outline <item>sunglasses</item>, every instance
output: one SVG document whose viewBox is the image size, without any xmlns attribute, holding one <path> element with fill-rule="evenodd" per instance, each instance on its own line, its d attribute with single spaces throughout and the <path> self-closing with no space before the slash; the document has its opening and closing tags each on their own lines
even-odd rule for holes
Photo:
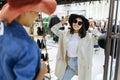
<svg viewBox="0 0 120 80">
<path fill-rule="evenodd" d="M 73 20 L 73 23 L 77 23 L 80 27 L 83 23 L 83 22 L 75 20 Z"/>
</svg>

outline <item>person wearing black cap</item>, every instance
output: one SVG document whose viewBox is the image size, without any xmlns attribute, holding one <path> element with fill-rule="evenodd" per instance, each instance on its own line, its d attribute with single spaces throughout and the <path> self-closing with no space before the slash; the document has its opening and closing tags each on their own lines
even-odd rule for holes
<svg viewBox="0 0 120 80">
<path fill-rule="evenodd" d="M 91 80 L 92 59 L 93 49 L 93 40 L 91 33 L 88 33 L 87 31 L 89 27 L 89 23 L 88 19 L 86 19 L 83 15 L 71 14 L 70 16 L 66 16 L 63 21 L 54 25 L 51 29 L 51 31 L 59 37 L 59 43 L 57 58 L 56 63 L 55 74 L 58 78 L 58 79 L 63 80 L 71 80 L 74 75 L 78 75 L 78 80 Z M 64 31 L 59 30 L 59 29 L 62 25 L 66 23 L 66 21 L 68 21 L 70 26 L 70 28 L 67 32 L 66 30 Z"/>
</svg>

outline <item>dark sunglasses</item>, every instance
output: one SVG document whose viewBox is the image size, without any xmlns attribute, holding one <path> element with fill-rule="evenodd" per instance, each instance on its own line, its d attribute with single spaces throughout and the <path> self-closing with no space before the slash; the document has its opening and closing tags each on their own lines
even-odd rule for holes
<svg viewBox="0 0 120 80">
<path fill-rule="evenodd" d="M 79 27 L 80 26 L 84 23 L 83 22 L 75 20 L 73 20 L 73 23 L 78 23 Z"/>
</svg>

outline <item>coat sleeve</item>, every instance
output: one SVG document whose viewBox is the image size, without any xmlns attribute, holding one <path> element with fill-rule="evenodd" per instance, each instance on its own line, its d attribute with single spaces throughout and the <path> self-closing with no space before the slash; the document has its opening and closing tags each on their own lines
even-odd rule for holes
<svg viewBox="0 0 120 80">
<path fill-rule="evenodd" d="M 51 28 L 51 30 L 55 35 L 59 37 L 63 35 L 63 31 L 59 30 L 60 26 L 61 28 L 62 26 L 61 22 L 60 22 L 56 24 Z"/>
<path fill-rule="evenodd" d="M 14 71 L 16 76 L 16 80 L 35 80 L 35 78 L 37 75 L 39 71 L 40 67 L 40 52 L 37 46 L 33 45 L 30 45 L 26 48 L 28 49 L 23 50 L 21 54 L 19 55 L 19 59 L 16 63 L 13 69 L 13 71 Z"/>
<path fill-rule="evenodd" d="M 90 34 L 87 40 L 88 40 L 87 49 L 87 65 L 88 63 L 86 74 L 87 72 L 87 76 L 86 80 L 91 80 L 92 76 L 91 73 L 92 75 L 92 67 L 93 53 L 93 39 L 92 34 Z"/>
<path fill-rule="evenodd" d="M 89 67 L 92 67 L 92 63 L 93 53 L 93 38 L 92 34 L 89 34 L 89 40 L 88 38 L 89 41 L 87 46 L 88 52 L 88 61 Z"/>
<path fill-rule="evenodd" d="M 98 37 L 103 34 L 97 30 L 99 29 L 96 28 L 94 29 L 89 29 L 90 32 L 94 35 Z"/>
</svg>

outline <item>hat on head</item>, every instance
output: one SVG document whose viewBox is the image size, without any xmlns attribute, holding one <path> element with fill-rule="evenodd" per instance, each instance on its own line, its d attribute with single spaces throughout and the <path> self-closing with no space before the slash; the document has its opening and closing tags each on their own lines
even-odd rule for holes
<svg viewBox="0 0 120 80">
<path fill-rule="evenodd" d="M 89 27 L 89 23 L 88 19 L 86 19 L 83 15 L 71 14 L 68 21 L 71 27 L 73 22 L 76 18 L 81 18 L 85 26 L 85 30 L 87 31 Z"/>
<path fill-rule="evenodd" d="M 55 11 L 57 3 L 56 4 L 56 0 L 7 0 L 7 2 L 3 7 L 1 10 L 0 15 L 0 22 L 2 19 L 6 19 L 8 22 L 9 23 L 13 21 L 16 17 L 25 12 L 28 11 L 42 12 L 48 14 L 49 15 L 53 13 Z"/>
</svg>

